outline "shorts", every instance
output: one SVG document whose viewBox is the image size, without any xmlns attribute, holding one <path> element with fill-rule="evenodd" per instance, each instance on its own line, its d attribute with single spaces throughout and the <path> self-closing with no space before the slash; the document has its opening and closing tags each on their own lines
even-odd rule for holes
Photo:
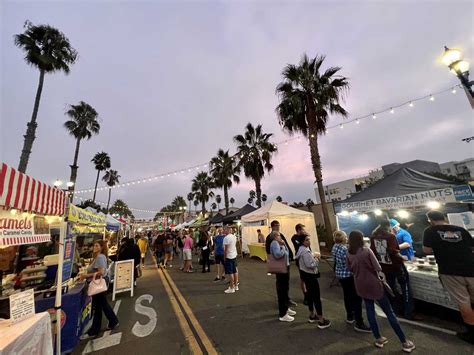
<svg viewBox="0 0 474 355">
<path fill-rule="evenodd" d="M 173 248 L 171 247 L 166 247 L 165 249 L 165 253 L 172 253 L 173 252 Z"/>
<path fill-rule="evenodd" d="M 224 265 L 225 270 L 225 274 L 228 275 L 237 273 L 237 267 L 236 258 L 232 259 L 226 259 Z"/>
<path fill-rule="evenodd" d="M 183 258 L 185 261 L 188 260 L 192 260 L 192 253 L 190 249 L 187 249 L 183 250 Z"/>
<path fill-rule="evenodd" d="M 145 253 L 141 253 L 141 258 L 145 258 Z"/>
<path fill-rule="evenodd" d="M 216 254 L 215 257 L 215 265 L 220 264 L 224 265 L 224 255 L 218 254 Z"/>
<path fill-rule="evenodd" d="M 474 277 L 466 277 L 462 276 L 448 275 L 440 274 L 439 277 L 443 286 L 450 296 L 453 302 L 457 303 L 459 305 L 469 305 L 474 304 Z"/>
</svg>

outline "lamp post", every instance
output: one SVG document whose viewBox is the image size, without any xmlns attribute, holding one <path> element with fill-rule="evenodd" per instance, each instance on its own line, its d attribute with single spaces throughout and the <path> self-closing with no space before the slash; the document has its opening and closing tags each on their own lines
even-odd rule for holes
<svg viewBox="0 0 474 355">
<path fill-rule="evenodd" d="M 56 180 L 53 184 L 56 188 L 60 189 L 70 195 L 70 201 L 72 204 L 73 198 L 73 193 L 68 192 L 70 188 L 74 186 L 74 182 L 69 181 L 66 183 L 66 187 L 68 188 L 61 188 L 61 186 L 65 183 L 61 180 L 59 179 L 56 179 Z"/>
<path fill-rule="evenodd" d="M 472 106 L 474 98 L 474 93 L 472 87 L 474 85 L 474 81 L 469 81 L 469 62 L 463 59 L 462 58 L 462 52 L 458 49 L 451 49 L 446 46 L 444 46 L 445 51 L 441 59 L 444 64 L 449 67 L 450 71 L 457 76 L 465 90 Z"/>
<path fill-rule="evenodd" d="M 185 215 L 187 207 L 185 206 L 180 206 L 179 209 L 181 213 L 182 211 L 182 223 L 184 223 Z"/>
</svg>

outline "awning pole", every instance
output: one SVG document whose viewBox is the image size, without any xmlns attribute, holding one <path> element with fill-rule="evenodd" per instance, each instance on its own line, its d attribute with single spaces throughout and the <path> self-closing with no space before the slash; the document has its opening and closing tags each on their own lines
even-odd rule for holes
<svg viewBox="0 0 474 355">
<path fill-rule="evenodd" d="M 61 320 L 62 314 L 61 310 L 62 296 L 62 281 L 63 271 L 64 251 L 64 247 L 65 235 L 67 228 L 67 222 L 63 221 L 60 224 L 59 248 L 58 257 L 57 284 L 55 302 L 56 326 L 56 354 L 59 355 L 61 354 Z"/>
</svg>

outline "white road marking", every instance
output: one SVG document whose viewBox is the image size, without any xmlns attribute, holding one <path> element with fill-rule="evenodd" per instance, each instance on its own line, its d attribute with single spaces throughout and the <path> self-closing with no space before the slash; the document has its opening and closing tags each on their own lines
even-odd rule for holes
<svg viewBox="0 0 474 355">
<path fill-rule="evenodd" d="M 145 337 L 151 334 L 154 330 L 156 326 L 157 322 L 157 316 L 156 312 L 153 308 L 145 306 L 140 303 L 147 300 L 150 305 L 153 299 L 153 295 L 145 294 L 137 298 L 135 304 L 135 311 L 139 314 L 143 315 L 149 318 L 151 320 L 145 324 L 141 324 L 137 321 L 132 328 L 132 332 L 135 336 L 140 337 Z"/>
<path fill-rule="evenodd" d="M 83 354 L 92 353 L 90 352 L 101 350 L 112 346 L 119 345 L 121 341 L 122 334 L 121 332 L 117 333 L 111 335 L 111 331 L 105 331 L 102 337 L 91 340 L 87 344 L 85 348 L 82 353 Z M 121 304 L 121 300 L 116 300 L 114 307 L 114 313 L 117 314 Z"/>
<path fill-rule="evenodd" d="M 423 328 L 437 331 L 442 332 L 446 334 L 452 335 L 456 335 L 456 332 L 448 329 L 442 328 L 419 322 L 397 317 L 398 321 L 401 323 L 406 323 L 412 325 L 418 326 Z M 376 304 L 375 305 L 375 310 L 377 315 L 384 318 L 387 318 L 385 314 L 381 308 Z"/>
</svg>

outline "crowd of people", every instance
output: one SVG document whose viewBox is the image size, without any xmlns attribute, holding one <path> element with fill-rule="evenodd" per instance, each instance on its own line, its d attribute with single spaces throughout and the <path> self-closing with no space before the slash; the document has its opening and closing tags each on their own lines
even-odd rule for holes
<svg viewBox="0 0 474 355">
<path fill-rule="evenodd" d="M 420 316 L 414 313 L 414 303 L 407 269 L 404 262 L 414 260 L 413 241 L 409 232 L 400 226 L 398 221 L 385 216 L 380 218 L 378 226 L 369 238 L 365 238 L 363 233 L 357 230 L 352 231 L 349 236 L 343 231 L 334 231 L 334 244 L 332 251 L 335 275 L 342 289 L 347 323 L 354 324 L 354 330 L 360 332 L 372 332 L 375 338 L 375 347 L 382 348 L 389 340 L 381 334 L 376 320 L 375 303 L 379 305 L 401 343 L 404 352 L 412 352 L 415 348 L 415 343 L 407 338 L 398 320 L 396 315 L 413 320 L 423 320 Z M 423 242 L 425 254 L 434 254 L 438 263 L 440 280 L 446 290 L 457 304 L 468 331 L 456 334 L 460 339 L 474 344 L 474 317 L 472 304 L 474 303 L 474 243 L 470 233 L 463 228 L 447 224 L 444 215 L 437 211 L 432 211 L 427 214 L 428 221 L 432 224 L 424 231 Z M 294 303 L 289 296 L 289 285 L 290 263 L 294 259 L 299 271 L 301 289 L 310 313 L 307 322 L 316 323 L 319 329 L 329 328 L 332 324 L 323 314 L 318 278 L 321 254 L 311 249 L 310 238 L 301 223 L 295 226 L 296 233 L 291 239 L 296 256 L 295 257 L 285 237 L 281 234 L 279 222 L 274 220 L 271 224 L 271 233 L 265 240 L 267 254 L 272 257 L 266 262 L 272 270 L 278 269 L 276 262 L 286 266 L 275 272 L 280 322 L 293 322 L 296 312 L 289 307 Z M 364 302 L 369 325 L 365 325 L 362 310 Z"/>
<path fill-rule="evenodd" d="M 385 217 L 379 219 L 379 225 L 367 239 L 361 231 L 355 230 L 348 235 L 343 231 L 335 231 L 333 235 L 334 245 L 332 249 L 335 275 L 342 289 L 347 323 L 353 325 L 354 331 L 372 333 L 375 338 L 375 346 L 382 349 L 389 340 L 381 334 L 376 320 L 375 303 L 380 306 L 401 344 L 404 352 L 412 352 L 415 348 L 415 343 L 407 338 L 396 316 L 414 320 L 423 320 L 414 311 L 414 305 L 409 276 L 405 263 L 414 260 L 413 241 L 411 235 L 397 220 Z M 193 273 L 193 255 L 197 256 L 203 273 L 211 273 L 211 265 L 215 265 L 216 275 L 214 282 L 228 281 L 224 293 L 231 294 L 239 291 L 239 276 L 237 264 L 237 237 L 230 226 L 220 228 L 156 232 L 140 235 L 136 243 L 127 240 L 119 253 L 119 258 L 134 258 L 136 265 L 142 265 L 146 251 L 150 246 L 161 268 L 171 267 L 174 259 L 178 259 L 182 272 Z M 264 243 L 268 256 L 267 267 L 273 267 L 275 277 L 280 322 L 293 322 L 297 313 L 292 307 L 297 305 L 289 296 L 290 265 L 294 260 L 298 269 L 302 294 L 309 311 L 308 321 L 321 329 L 329 328 L 332 322 L 324 315 L 319 282 L 321 254 L 312 249 L 310 237 L 302 224 L 297 224 L 291 240 L 293 249 L 280 231 L 279 221 L 272 221 L 270 234 L 265 237 L 260 230 L 256 231 L 259 242 Z M 425 230 L 423 241 L 425 254 L 435 254 L 442 284 L 458 306 L 468 331 L 457 335 L 462 339 L 473 344 L 474 334 L 474 318 L 472 306 L 474 302 L 474 270 L 473 239 L 465 229 L 447 224 L 443 213 L 432 211 L 426 215 L 432 226 Z M 364 321 L 363 304 L 365 305 L 368 324 Z"/>
</svg>

